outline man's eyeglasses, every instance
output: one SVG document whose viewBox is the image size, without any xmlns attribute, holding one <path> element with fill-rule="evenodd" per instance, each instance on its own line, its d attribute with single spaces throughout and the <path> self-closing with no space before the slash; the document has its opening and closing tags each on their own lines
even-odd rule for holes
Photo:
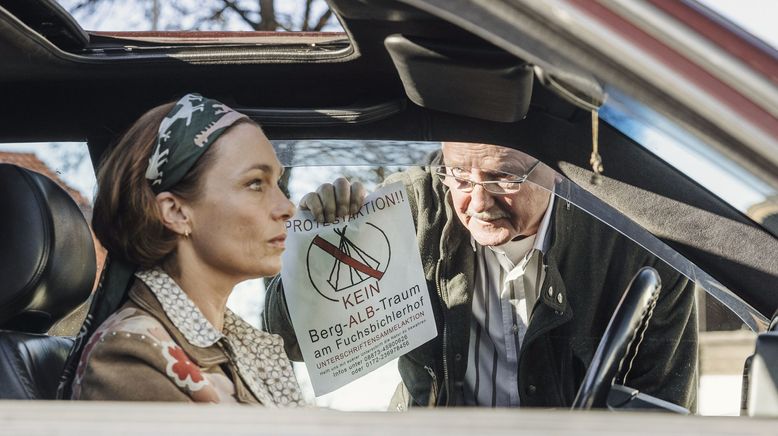
<svg viewBox="0 0 778 436">
<path fill-rule="evenodd" d="M 492 170 L 484 172 L 486 180 L 480 182 L 472 180 L 471 174 L 470 170 L 457 167 L 453 167 L 441 166 L 433 168 L 434 173 L 440 178 L 443 183 L 451 188 L 467 193 L 471 193 L 475 185 L 481 185 L 488 193 L 499 195 L 514 194 L 520 191 L 522 185 L 527 179 L 535 168 L 540 164 L 539 160 L 533 164 L 523 176 L 519 176 L 504 172 Z"/>
</svg>

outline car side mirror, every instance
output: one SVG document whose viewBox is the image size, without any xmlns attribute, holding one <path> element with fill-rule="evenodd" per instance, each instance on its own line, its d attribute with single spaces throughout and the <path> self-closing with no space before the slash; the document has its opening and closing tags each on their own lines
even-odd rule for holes
<svg viewBox="0 0 778 436">
<path fill-rule="evenodd" d="M 748 357 L 745 363 L 743 389 L 742 388 L 743 414 L 754 417 L 778 417 L 778 313 L 776 313 L 767 331 L 757 335 L 754 354 Z"/>
</svg>

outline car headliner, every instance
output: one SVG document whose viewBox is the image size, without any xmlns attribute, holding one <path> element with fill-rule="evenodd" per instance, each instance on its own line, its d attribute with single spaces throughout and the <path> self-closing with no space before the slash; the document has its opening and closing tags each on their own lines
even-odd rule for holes
<svg viewBox="0 0 778 436">
<path fill-rule="evenodd" d="M 0 2 L 0 92 L 5 98 L 0 113 L 0 141 L 88 141 L 93 162 L 97 162 L 110 142 L 146 109 L 194 90 L 251 112 L 273 139 L 297 138 L 428 140 L 452 140 L 494 143 L 522 149 L 564 174 L 658 236 L 768 317 L 778 308 L 778 240 L 742 214 L 605 123 L 599 131 L 607 182 L 599 186 L 588 184 L 591 137 L 589 113 L 569 103 L 536 82 L 533 86 L 527 118 L 509 122 L 492 121 L 498 109 L 483 109 L 483 116 L 464 116 L 453 106 L 446 112 L 412 102 L 384 42 L 390 34 L 441 42 L 451 47 L 466 46 L 501 53 L 500 59 L 511 56 L 456 26 L 413 8 L 384 1 L 337 0 L 332 2 L 355 45 L 315 49 L 309 44 L 215 48 L 190 46 L 161 53 L 157 50 L 118 50 L 83 56 L 73 46 L 73 25 L 49 1 L 35 2 L 4 0 Z M 462 88 L 470 90 L 459 106 L 486 107 L 471 96 L 492 86 L 487 75 L 484 81 L 451 83 L 450 93 Z M 450 65 L 444 60 L 436 67 L 425 72 L 445 75 Z"/>
</svg>

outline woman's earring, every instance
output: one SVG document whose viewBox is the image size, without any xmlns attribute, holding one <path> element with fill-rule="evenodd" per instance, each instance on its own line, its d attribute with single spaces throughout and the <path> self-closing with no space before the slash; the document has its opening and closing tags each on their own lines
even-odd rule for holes
<svg viewBox="0 0 778 436">
<path fill-rule="evenodd" d="M 190 231 L 188 230 L 186 230 L 184 235 L 186 239 L 188 239 L 190 235 Z"/>
</svg>

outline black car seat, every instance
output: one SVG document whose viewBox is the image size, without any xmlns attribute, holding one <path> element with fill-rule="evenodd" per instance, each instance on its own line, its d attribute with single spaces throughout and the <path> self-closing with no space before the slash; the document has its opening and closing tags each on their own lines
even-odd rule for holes
<svg viewBox="0 0 778 436">
<path fill-rule="evenodd" d="M 53 399 L 66 358 L 73 343 L 73 338 L 50 336 L 45 333 L 55 322 L 72 311 L 89 297 L 95 277 L 96 265 L 93 239 L 85 218 L 74 201 L 61 187 L 45 176 L 11 164 L 0 164 L 0 399 Z"/>
</svg>

